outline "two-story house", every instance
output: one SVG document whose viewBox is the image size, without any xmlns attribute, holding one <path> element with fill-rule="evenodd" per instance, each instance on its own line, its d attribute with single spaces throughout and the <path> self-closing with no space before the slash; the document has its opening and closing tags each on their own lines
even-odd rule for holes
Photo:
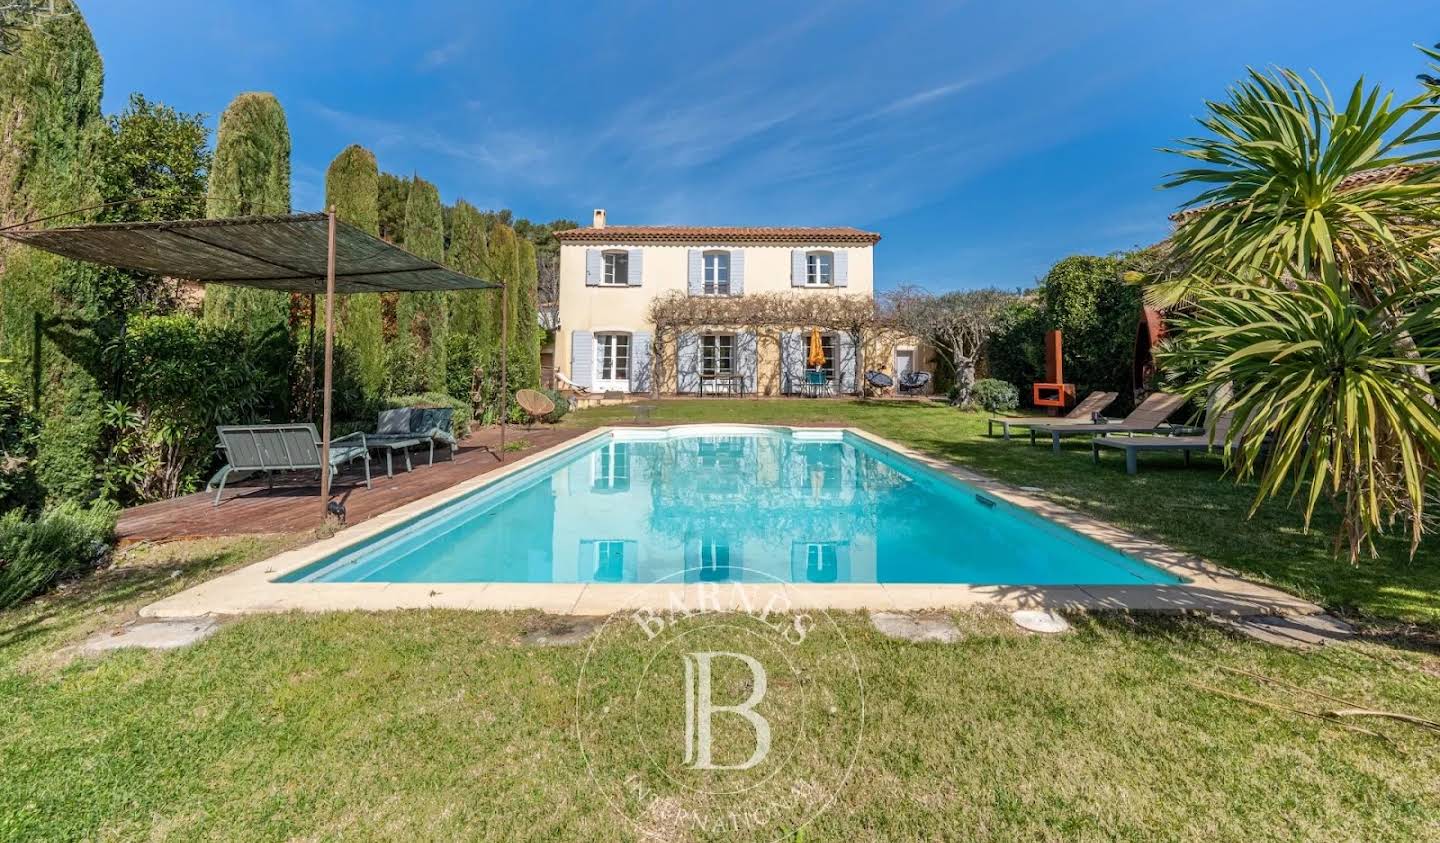
<svg viewBox="0 0 1440 843">
<path fill-rule="evenodd" d="M 654 297 L 675 291 L 694 297 L 737 297 L 767 293 L 807 296 L 874 295 L 873 250 L 881 235 L 852 228 L 608 226 L 602 209 L 595 211 L 593 226 L 556 232 L 561 245 L 555 366 L 572 383 L 592 390 L 692 394 L 717 391 L 765 395 L 796 394 L 805 387 L 810 325 L 786 326 L 771 338 L 731 326 L 696 326 L 658 353 L 649 308 Z M 847 332 L 822 331 L 820 336 L 825 362 L 820 368 L 831 393 L 856 392 L 855 349 Z M 888 337 L 864 349 L 864 366 L 897 374 L 923 367 L 919 345 L 902 337 Z M 654 353 L 672 355 L 674 359 L 655 361 Z"/>
</svg>

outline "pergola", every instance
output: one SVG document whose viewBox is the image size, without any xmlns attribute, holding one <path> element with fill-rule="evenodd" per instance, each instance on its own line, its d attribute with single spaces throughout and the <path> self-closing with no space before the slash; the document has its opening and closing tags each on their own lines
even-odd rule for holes
<svg viewBox="0 0 1440 843">
<path fill-rule="evenodd" d="M 390 244 L 340 220 L 333 207 L 328 212 L 219 219 L 103 224 L 51 228 L 19 227 L 0 230 L 9 239 L 68 258 L 207 284 L 226 284 L 286 292 L 325 295 L 321 483 L 322 516 L 329 500 L 334 327 L 334 295 L 340 293 L 429 292 L 498 288 L 505 297 L 505 285 L 469 276 Z M 501 355 L 501 402 L 507 393 L 505 355 Z M 502 404 L 500 460 L 504 459 L 505 408 Z M 508 318 L 502 317 L 502 347 L 508 347 Z"/>
</svg>

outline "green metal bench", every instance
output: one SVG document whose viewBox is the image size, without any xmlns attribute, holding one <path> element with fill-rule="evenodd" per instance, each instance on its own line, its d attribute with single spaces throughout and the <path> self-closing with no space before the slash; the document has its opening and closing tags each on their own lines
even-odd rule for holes
<svg viewBox="0 0 1440 843">
<path fill-rule="evenodd" d="M 233 472 L 265 472 L 269 483 L 273 486 L 273 473 L 280 471 L 320 471 L 322 464 L 322 442 L 312 423 L 218 426 L 217 431 L 227 462 L 207 484 L 207 491 L 217 486 L 213 506 L 219 505 L 226 480 Z M 371 486 L 369 453 L 364 433 L 354 433 L 331 441 L 328 464 L 332 470 L 355 460 L 364 460 L 366 488 Z"/>
</svg>

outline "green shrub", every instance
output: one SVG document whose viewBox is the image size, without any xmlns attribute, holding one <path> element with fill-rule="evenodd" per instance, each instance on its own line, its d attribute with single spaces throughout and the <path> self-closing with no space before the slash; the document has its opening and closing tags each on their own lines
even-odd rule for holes
<svg viewBox="0 0 1440 843">
<path fill-rule="evenodd" d="M 541 419 L 547 423 L 558 423 L 570 410 L 570 399 L 557 390 L 541 388 L 539 391 L 551 399 L 555 406 L 554 410 Z"/>
<path fill-rule="evenodd" d="M 40 493 L 34 474 L 35 440 L 39 425 L 30 405 L 30 400 L 16 379 L 8 371 L 0 370 L 0 512 L 18 508 L 30 509 L 39 505 Z"/>
<path fill-rule="evenodd" d="M 993 378 L 985 378 L 975 382 L 971 389 L 971 398 L 973 403 L 992 413 L 1013 411 L 1019 404 L 1019 395 L 1016 387 L 1005 381 Z"/>
<path fill-rule="evenodd" d="M 986 376 L 1014 384 L 1028 391 L 1028 385 L 1044 380 L 1044 313 L 1031 298 L 1022 298 L 1009 306 L 1001 316 L 996 332 L 987 344 L 986 357 Z"/>
<path fill-rule="evenodd" d="M 125 346 L 125 402 L 106 405 L 104 415 L 108 454 L 103 463 L 102 482 L 110 496 L 123 502 L 163 499 L 192 491 L 215 460 L 215 426 L 259 421 L 263 417 L 267 394 L 288 378 L 284 369 L 267 369 L 273 349 L 248 346 L 243 325 L 217 325 L 183 314 L 132 318 Z"/>
<path fill-rule="evenodd" d="M 428 392 L 418 394 L 395 396 L 388 398 L 385 403 L 387 408 L 434 407 L 452 408 L 454 412 L 452 416 L 452 433 L 458 440 L 468 434 L 472 415 L 471 407 L 468 402 L 460 401 L 444 393 Z"/>
<path fill-rule="evenodd" d="M 57 582 L 95 568 L 107 558 L 118 513 L 116 505 L 103 502 L 87 508 L 73 501 L 64 501 L 31 521 L 21 510 L 13 510 L 0 517 L 0 609 L 7 608 L 49 589 Z"/>
<path fill-rule="evenodd" d="M 1118 256 L 1073 256 L 1060 260 L 1046 275 L 1040 288 L 1046 328 L 1063 331 L 1064 371 L 1065 381 L 1076 385 L 1077 395 L 1082 397 L 1094 390 L 1116 391 L 1122 396 L 1121 404 L 1111 409 L 1125 411 L 1126 396 L 1131 394 L 1135 335 L 1141 311 L 1141 293 L 1138 287 L 1125 283 L 1123 278 L 1127 257 Z"/>
</svg>

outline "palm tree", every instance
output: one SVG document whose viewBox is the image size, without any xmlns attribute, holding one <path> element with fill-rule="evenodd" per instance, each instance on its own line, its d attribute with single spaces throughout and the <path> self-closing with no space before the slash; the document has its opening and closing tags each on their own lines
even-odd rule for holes
<svg viewBox="0 0 1440 843">
<path fill-rule="evenodd" d="M 1176 319 L 1182 332 L 1161 363 L 1203 372 L 1187 389 L 1198 397 L 1223 384 L 1232 387 L 1228 404 L 1238 421 L 1230 427 L 1228 456 L 1237 479 L 1258 479 L 1256 505 L 1286 490 L 1304 497 L 1307 528 L 1319 497 L 1331 497 L 1342 521 L 1337 543 L 1347 546 L 1353 562 L 1383 528 L 1397 520 L 1407 524 L 1414 551 L 1427 527 L 1423 512 L 1429 471 L 1440 462 L 1440 398 L 1429 376 L 1440 364 L 1433 314 L 1439 291 L 1435 242 L 1440 230 L 1440 136 L 1423 131 L 1435 114 L 1432 89 L 1402 102 L 1359 81 L 1339 109 L 1321 83 L 1319 94 L 1292 70 L 1253 71 L 1200 121 L 1209 135 L 1185 139 L 1173 152 L 1203 164 L 1175 173 L 1165 187 L 1202 187 L 1177 216 L 1178 227 L 1168 244 L 1170 271 L 1146 287 L 1150 302 L 1163 306 L 1184 302 Z"/>
<path fill-rule="evenodd" d="M 1224 102 L 1207 102 L 1208 116 L 1198 121 L 1211 134 L 1182 140 L 1179 148 L 1166 150 L 1204 164 L 1174 173 L 1164 187 L 1202 187 L 1177 216 L 1178 226 L 1170 242 L 1173 257 L 1186 267 L 1172 281 L 1149 288 L 1151 302 L 1164 306 L 1181 300 L 1199 286 L 1233 280 L 1316 278 L 1336 289 L 1347 286 L 1372 304 L 1387 292 L 1435 277 L 1434 242 L 1440 230 L 1440 136 L 1422 132 L 1437 113 L 1426 107 L 1430 91 L 1396 104 L 1393 96 L 1357 81 L 1344 108 L 1339 110 L 1321 85 L 1322 97 L 1295 71 L 1278 70 L 1268 74 L 1252 71 Z"/>
</svg>

